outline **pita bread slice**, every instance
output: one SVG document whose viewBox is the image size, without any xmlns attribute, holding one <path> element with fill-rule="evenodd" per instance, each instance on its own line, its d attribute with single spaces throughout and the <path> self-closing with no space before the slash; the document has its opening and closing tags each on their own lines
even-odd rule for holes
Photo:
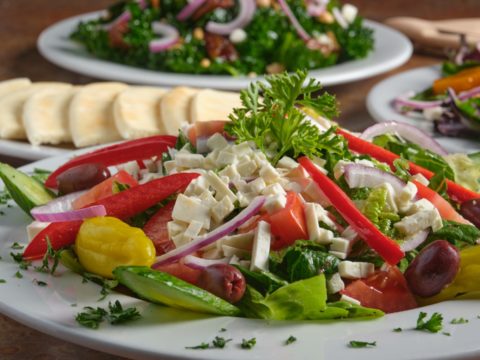
<svg viewBox="0 0 480 360">
<path fill-rule="evenodd" d="M 121 92 L 117 97 L 114 103 L 114 118 L 117 129 L 123 139 L 134 139 L 164 133 L 163 125 L 160 120 L 160 109 L 159 104 L 162 97 L 167 91 L 166 89 L 151 87 L 129 87 Z"/>
<path fill-rule="evenodd" d="M 93 83 L 85 86 L 74 95 L 70 105 L 69 114 L 69 124 L 73 143 L 77 147 L 82 147 L 122 140 L 115 124 L 113 113 L 113 105 L 117 95 L 128 87 L 126 84 L 114 82 L 102 82 L 100 83 Z"/>
<path fill-rule="evenodd" d="M 0 82 L 0 97 L 9 94 L 14 91 L 24 88 L 25 88 L 31 85 L 31 83 L 30 79 L 26 78 L 16 78 L 12 79 L 6 80 Z"/>
<path fill-rule="evenodd" d="M 39 82 L 12 92 L 9 94 L 0 97 L 0 137 L 7 139 L 26 139 L 26 133 L 23 126 L 23 107 L 27 100 L 36 93 L 45 89 L 62 88 L 66 89 L 71 87 L 71 84 L 51 82 Z"/>
<path fill-rule="evenodd" d="M 69 109 L 70 103 L 75 93 L 79 91 L 81 87 L 73 87 L 69 88 L 48 88 L 37 92 L 30 97 L 26 102 L 23 109 L 23 123 L 28 140 L 32 145 L 49 144 L 58 144 L 72 141 L 68 120 Z"/>
<path fill-rule="evenodd" d="M 199 121 L 224 120 L 228 120 L 228 115 L 232 112 L 233 108 L 241 107 L 240 94 L 238 93 L 222 91 L 218 91 L 209 89 L 204 89 L 195 94 L 192 99 L 190 113 L 190 122 L 193 123 Z"/>
<path fill-rule="evenodd" d="M 165 94 L 160 101 L 160 118 L 163 125 L 164 133 L 168 135 L 178 135 L 179 129 L 190 122 L 190 106 L 192 97 L 200 90 L 187 87 L 176 87 Z"/>
</svg>

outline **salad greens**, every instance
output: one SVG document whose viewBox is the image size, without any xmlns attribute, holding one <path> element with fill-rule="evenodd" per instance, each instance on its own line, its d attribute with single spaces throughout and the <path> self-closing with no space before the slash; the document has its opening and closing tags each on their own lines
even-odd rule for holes
<svg viewBox="0 0 480 360">
<path fill-rule="evenodd" d="M 393 228 L 393 223 L 400 220 L 400 216 L 390 208 L 387 201 L 388 191 L 386 187 L 377 187 L 370 192 L 363 206 L 363 212 L 379 230 L 391 237 L 395 237 L 396 233 L 395 228 Z"/>
<path fill-rule="evenodd" d="M 356 16 L 344 29 L 330 13 L 335 8 L 342 8 L 338 0 L 330 0 L 324 12 L 329 20 L 324 22 L 320 17 L 309 15 L 304 0 L 288 0 L 288 4 L 300 24 L 312 37 L 313 41 L 306 41 L 299 36 L 286 15 L 275 1 L 269 1 L 267 6 L 257 6 L 251 21 L 239 29 L 245 32 L 245 40 L 235 41 L 232 37 L 213 34 L 218 37 L 213 38 L 207 34 L 206 25 L 210 21 L 224 23 L 232 21 L 239 12 L 239 2 L 227 1 L 208 2 L 205 6 L 198 9 L 204 15 L 193 16 L 183 21 L 178 20 L 177 15 L 189 2 L 182 0 L 164 0 L 159 7 L 155 1 L 143 1 L 123 1 L 111 6 L 106 17 L 79 23 L 71 38 L 85 46 L 88 52 L 100 58 L 139 67 L 180 73 L 245 75 L 253 73 L 262 74 L 271 71 L 321 68 L 341 62 L 363 58 L 371 52 L 374 46 L 373 31 L 363 25 L 362 17 Z M 179 39 L 164 51 L 155 52 L 149 51 L 149 43 L 157 37 L 151 25 L 155 21 L 160 21 L 178 31 Z M 212 55 L 212 47 L 223 56 Z M 124 12 L 129 12 L 131 17 L 121 18 Z M 221 50 L 226 48 L 230 49 L 227 54 L 222 54 Z"/>
<path fill-rule="evenodd" d="M 443 315 L 437 312 L 434 312 L 430 318 L 431 319 L 426 320 L 426 319 L 428 315 L 424 312 L 420 312 L 420 313 L 417 320 L 417 324 L 415 330 L 427 331 L 428 332 L 436 333 L 442 330 L 443 326 L 442 324 L 443 320 Z"/>
</svg>

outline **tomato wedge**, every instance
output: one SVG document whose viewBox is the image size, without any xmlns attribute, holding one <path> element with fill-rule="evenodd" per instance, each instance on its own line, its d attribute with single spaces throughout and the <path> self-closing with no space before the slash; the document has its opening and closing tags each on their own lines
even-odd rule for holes
<svg viewBox="0 0 480 360">
<path fill-rule="evenodd" d="M 304 212 L 304 208 L 302 202 L 299 197 L 295 192 L 287 192 L 287 200 L 285 208 L 281 209 L 273 214 L 264 214 L 261 219 L 267 222 L 271 225 L 271 232 L 273 236 L 271 247 L 273 250 L 277 250 L 293 244 L 297 240 L 308 240 L 308 234 Z"/>
<path fill-rule="evenodd" d="M 124 170 L 121 171 L 93 187 L 84 194 L 75 200 L 72 205 L 74 209 L 79 209 L 91 204 L 99 200 L 107 197 L 113 195 L 113 188 L 115 182 L 133 187 L 139 184 L 138 183 L 137 180 Z"/>
<path fill-rule="evenodd" d="M 161 255 L 170 251 L 174 249 L 175 247 L 174 243 L 170 240 L 167 228 L 167 223 L 172 220 L 172 212 L 176 201 L 171 201 L 157 211 L 149 220 L 145 225 L 143 229 L 145 233 L 153 242 L 155 246 L 157 252 L 157 256 Z"/>
<path fill-rule="evenodd" d="M 398 268 L 394 266 L 390 266 L 386 271 L 380 270 L 369 277 L 365 279 L 356 280 L 349 284 L 341 293 L 360 301 L 362 306 L 378 309 L 388 313 L 398 312 L 418 307 L 417 303 L 413 295 L 409 289 L 405 279 L 403 275 Z"/>
</svg>

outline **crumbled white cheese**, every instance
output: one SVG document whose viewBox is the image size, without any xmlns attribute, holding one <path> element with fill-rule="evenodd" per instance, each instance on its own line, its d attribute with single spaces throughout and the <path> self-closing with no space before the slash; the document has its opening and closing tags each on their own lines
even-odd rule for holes
<svg viewBox="0 0 480 360">
<path fill-rule="evenodd" d="M 246 159 L 244 160 L 239 162 L 236 166 L 238 171 L 242 177 L 248 177 L 253 175 L 257 169 L 258 168 L 257 164 L 254 160 Z"/>
<path fill-rule="evenodd" d="M 280 175 L 270 163 L 265 163 L 261 168 L 259 172 L 260 177 L 262 177 L 267 184 L 271 184 L 276 182 L 279 179 Z"/>
<path fill-rule="evenodd" d="M 279 161 L 278 160 L 277 167 L 281 168 L 290 169 L 294 169 L 298 167 L 300 165 L 295 160 L 287 156 L 283 156 Z"/>
<path fill-rule="evenodd" d="M 440 120 L 444 111 L 442 107 L 440 106 L 435 106 L 437 107 L 426 108 L 428 109 L 423 109 L 422 113 L 425 118 L 426 119 L 430 121 Z"/>
<path fill-rule="evenodd" d="M 263 207 L 269 214 L 272 214 L 284 208 L 285 208 L 287 201 L 286 196 L 282 194 L 276 194 L 278 195 L 274 195 L 268 196 Z"/>
<path fill-rule="evenodd" d="M 342 278 L 351 279 L 355 279 L 364 278 L 374 273 L 374 265 L 371 263 L 363 262 L 341 261 L 338 267 L 339 273 Z"/>
<path fill-rule="evenodd" d="M 216 192 L 215 197 L 217 200 L 221 200 L 224 197 L 229 197 L 229 198 L 232 202 L 236 200 L 236 197 L 234 193 L 229 189 L 228 184 L 228 183 L 223 182 L 213 171 L 209 171 L 206 175 L 206 177 L 210 185 L 214 188 Z"/>
<path fill-rule="evenodd" d="M 220 133 L 216 133 L 210 137 L 207 141 L 207 145 L 210 150 L 221 150 L 227 147 L 228 143 L 224 136 L 223 137 Z"/>
<path fill-rule="evenodd" d="M 443 225 L 441 217 L 437 209 L 435 208 L 429 210 L 421 210 L 409 216 L 405 216 L 402 220 L 394 224 L 394 227 L 403 233 L 407 235 L 411 235 L 424 230 L 431 227 L 434 232 L 440 229 Z"/>
<path fill-rule="evenodd" d="M 253 271 L 259 270 L 268 271 L 268 261 L 270 248 L 271 236 L 270 229 L 270 225 L 266 222 L 260 221 L 257 226 L 254 237 L 252 253 L 251 261 L 250 270 Z"/>
<path fill-rule="evenodd" d="M 203 204 L 201 200 L 197 198 L 189 197 L 179 193 L 172 214 L 172 219 L 182 221 L 189 223 L 193 220 L 196 220 L 202 223 L 204 228 L 207 229 L 210 227 L 210 219 L 209 208 Z"/>
<path fill-rule="evenodd" d="M 175 236 L 179 234 L 184 232 L 186 228 L 186 223 L 182 222 L 174 221 L 169 221 L 167 224 L 167 230 L 169 238 L 171 239 Z"/>
<path fill-rule="evenodd" d="M 176 165 L 177 167 L 190 168 L 202 168 L 205 160 L 203 156 L 200 154 L 182 153 L 178 153 L 175 158 Z"/>
<path fill-rule="evenodd" d="M 327 282 L 327 290 L 329 294 L 333 294 L 337 293 L 345 288 L 345 285 L 339 273 L 337 272 L 336 274 L 335 272 Z"/>
<path fill-rule="evenodd" d="M 401 213 L 405 213 L 410 208 L 412 200 L 414 199 L 417 193 L 417 188 L 414 183 L 410 182 L 408 182 L 404 188 L 398 193 L 397 192 L 395 201 L 396 199 L 397 206 L 399 210 Z"/>
<path fill-rule="evenodd" d="M 259 177 L 249 183 L 248 185 L 249 191 L 255 194 L 261 194 L 266 187 L 266 184 L 263 178 Z"/>
<path fill-rule="evenodd" d="M 224 197 L 215 205 L 211 208 L 211 214 L 216 223 L 219 223 L 223 221 L 225 217 L 229 215 L 234 209 L 235 208 L 232 201 L 228 197 Z"/>
<path fill-rule="evenodd" d="M 428 186 L 430 182 L 429 181 L 426 177 L 419 173 L 412 176 L 411 177 L 412 180 L 415 180 L 423 185 Z"/>
<path fill-rule="evenodd" d="M 338 252 L 342 252 L 348 254 L 348 253 L 350 249 L 350 243 L 351 242 L 346 239 L 341 238 L 337 237 L 334 237 L 331 241 L 330 250 L 333 251 Z"/>
<path fill-rule="evenodd" d="M 263 195 L 286 195 L 286 193 L 282 186 L 278 183 L 274 183 L 266 187 L 265 188 L 262 192 Z"/>
<path fill-rule="evenodd" d="M 184 233 L 185 235 L 186 236 L 190 238 L 194 238 L 198 236 L 203 227 L 203 223 L 196 220 L 192 220 L 187 228 Z"/>
<path fill-rule="evenodd" d="M 342 6 L 342 8 L 341 13 L 343 17 L 348 23 L 352 23 L 355 19 L 357 16 L 358 12 L 358 8 L 351 4 L 347 3 Z"/>
<path fill-rule="evenodd" d="M 238 28 L 234 30 L 233 30 L 230 35 L 229 38 L 231 42 L 235 44 L 240 43 L 246 40 L 247 36 L 247 33 L 242 29 Z"/>
</svg>

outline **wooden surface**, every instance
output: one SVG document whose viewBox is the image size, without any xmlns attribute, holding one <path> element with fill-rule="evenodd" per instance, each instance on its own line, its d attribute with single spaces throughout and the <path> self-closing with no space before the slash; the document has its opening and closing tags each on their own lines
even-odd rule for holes
<svg viewBox="0 0 480 360">
<path fill-rule="evenodd" d="M 28 77 L 35 81 L 45 80 L 52 81 L 65 81 L 77 84 L 81 84 L 96 80 L 67 71 L 50 64 L 40 56 L 35 46 L 36 39 L 41 30 L 59 20 L 74 15 L 103 8 L 113 2 L 104 0 L 84 0 L 80 1 L 60 0 L 0 0 L 0 80 L 17 77 Z M 118 358 L 113 356 L 68 343 L 59 339 L 46 335 L 22 325 L 0 314 L 0 360 L 45 359 L 51 360 L 62 359 L 75 360 L 79 359 L 104 360 Z M 349 1 L 358 6 L 362 15 L 368 18 L 381 21 L 390 16 L 416 16 L 428 19 L 441 19 L 480 16 L 480 0 L 392 0 L 384 1 L 360 0 Z M 383 79 L 406 69 L 438 63 L 441 59 L 429 56 L 416 54 L 403 66 L 386 74 L 350 84 L 331 87 L 329 91 L 336 94 L 341 104 L 342 114 L 338 122 L 351 130 L 361 130 L 373 123 L 365 107 L 365 97 L 373 86 Z M 16 166 L 25 164 L 24 160 L 4 157 L 0 156 L 0 161 L 6 161 Z"/>
</svg>

